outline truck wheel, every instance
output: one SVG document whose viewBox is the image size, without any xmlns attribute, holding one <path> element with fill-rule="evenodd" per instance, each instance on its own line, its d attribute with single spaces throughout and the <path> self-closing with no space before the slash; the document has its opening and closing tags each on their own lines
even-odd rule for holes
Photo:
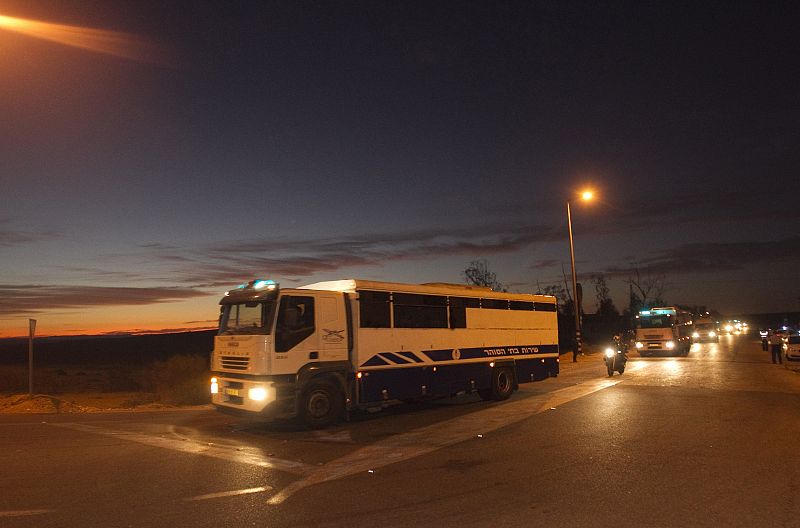
<svg viewBox="0 0 800 528">
<path fill-rule="evenodd" d="M 299 417 L 302 423 L 313 429 L 326 427 L 335 423 L 340 420 L 344 410 L 344 396 L 339 388 L 331 382 L 325 380 L 311 381 L 303 392 L 301 398 L 299 410 Z"/>
<path fill-rule="evenodd" d="M 497 368 L 493 370 L 491 380 L 491 389 L 479 390 L 478 392 L 482 399 L 500 401 L 508 399 L 514 391 L 514 382 L 512 370 L 508 368 Z"/>
</svg>

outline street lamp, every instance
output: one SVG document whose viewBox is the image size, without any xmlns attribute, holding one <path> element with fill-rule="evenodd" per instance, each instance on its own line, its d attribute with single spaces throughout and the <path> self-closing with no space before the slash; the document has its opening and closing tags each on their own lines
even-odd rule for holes
<svg viewBox="0 0 800 528">
<path fill-rule="evenodd" d="M 571 266 L 573 291 L 573 307 L 575 315 L 575 347 L 573 351 L 573 362 L 577 362 L 577 355 L 582 354 L 581 345 L 581 333 L 580 310 L 580 303 L 578 298 L 577 281 L 575 262 L 571 215 L 570 202 L 568 199 L 566 203 L 567 211 Z M 587 202 L 593 199 L 594 193 L 590 190 L 584 190 L 580 195 L 581 200 Z"/>
</svg>

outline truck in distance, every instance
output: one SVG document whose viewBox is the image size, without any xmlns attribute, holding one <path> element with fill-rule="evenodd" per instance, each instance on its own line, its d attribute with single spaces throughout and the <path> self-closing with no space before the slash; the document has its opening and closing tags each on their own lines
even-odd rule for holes
<svg viewBox="0 0 800 528">
<path fill-rule="evenodd" d="M 693 328 L 691 315 L 688 311 L 672 307 L 658 307 L 641 311 L 636 317 L 636 324 L 635 347 L 641 356 L 666 353 L 672 355 L 678 354 L 687 355 L 690 351 Z"/>
<path fill-rule="evenodd" d="M 359 280 L 327 281 L 289 289 L 269 280 L 255 280 L 229 291 L 221 300 L 220 326 L 212 355 L 210 389 L 213 404 L 221 411 L 256 417 L 295 416 L 310 427 L 323 427 L 342 419 L 348 411 L 386 405 L 389 400 L 414 400 L 472 393 L 491 400 L 505 400 L 520 384 L 559 374 L 556 299 L 551 296 L 494 292 L 488 288 L 443 284 L 416 285 Z"/>
<path fill-rule="evenodd" d="M 702 342 L 706 341 L 719 342 L 719 336 L 720 332 L 718 324 L 714 317 L 707 313 L 696 316 L 693 320 L 693 325 L 692 338 L 693 342 Z"/>
</svg>

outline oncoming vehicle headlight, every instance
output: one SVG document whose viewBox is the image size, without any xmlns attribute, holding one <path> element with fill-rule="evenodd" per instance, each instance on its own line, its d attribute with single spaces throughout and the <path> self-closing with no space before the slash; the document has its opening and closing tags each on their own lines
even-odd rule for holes
<svg viewBox="0 0 800 528">
<path fill-rule="evenodd" d="M 248 395 L 249 399 L 256 401 L 264 401 L 267 397 L 267 389 L 263 387 L 257 387 L 248 389 Z"/>
<path fill-rule="evenodd" d="M 716 337 L 716 332 L 714 331 L 710 331 L 709 333 L 709 337 Z"/>
<path fill-rule="evenodd" d="M 609 358 L 613 357 L 615 353 L 614 349 L 609 347 L 605 349 L 605 356 Z"/>
<path fill-rule="evenodd" d="M 641 349 L 644 346 L 642 342 L 637 341 L 635 344 L 635 346 L 637 349 Z"/>
<path fill-rule="evenodd" d="M 675 346 L 675 342 L 673 341 L 667 341 L 666 344 L 666 348 L 671 349 L 673 349 Z"/>
<path fill-rule="evenodd" d="M 212 377 L 210 380 L 210 393 L 213 394 L 218 394 L 219 390 L 219 388 L 218 381 L 216 377 Z"/>
<path fill-rule="evenodd" d="M 699 338 L 700 336 L 698 332 L 694 332 L 692 335 L 693 338 Z"/>
</svg>

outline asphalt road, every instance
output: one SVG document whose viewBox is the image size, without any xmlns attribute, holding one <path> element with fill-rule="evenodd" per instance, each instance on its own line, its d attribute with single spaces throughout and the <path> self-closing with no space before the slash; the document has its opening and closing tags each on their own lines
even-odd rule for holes
<svg viewBox="0 0 800 528">
<path fill-rule="evenodd" d="M 507 402 L 487 403 L 470 396 L 419 406 L 400 405 L 382 412 L 357 416 L 353 421 L 322 432 L 298 431 L 286 424 L 248 424 L 211 410 L 81 415 L 0 416 L 0 527 L 17 527 L 314 526 L 380 527 L 409 526 L 715 526 L 800 527 L 800 374 L 772 364 L 758 342 L 744 336 L 730 336 L 718 344 L 696 345 L 687 358 L 632 358 L 624 375 L 607 378 L 600 357 L 587 356 L 576 364 L 564 362 L 560 377 L 526 385 Z"/>
</svg>

